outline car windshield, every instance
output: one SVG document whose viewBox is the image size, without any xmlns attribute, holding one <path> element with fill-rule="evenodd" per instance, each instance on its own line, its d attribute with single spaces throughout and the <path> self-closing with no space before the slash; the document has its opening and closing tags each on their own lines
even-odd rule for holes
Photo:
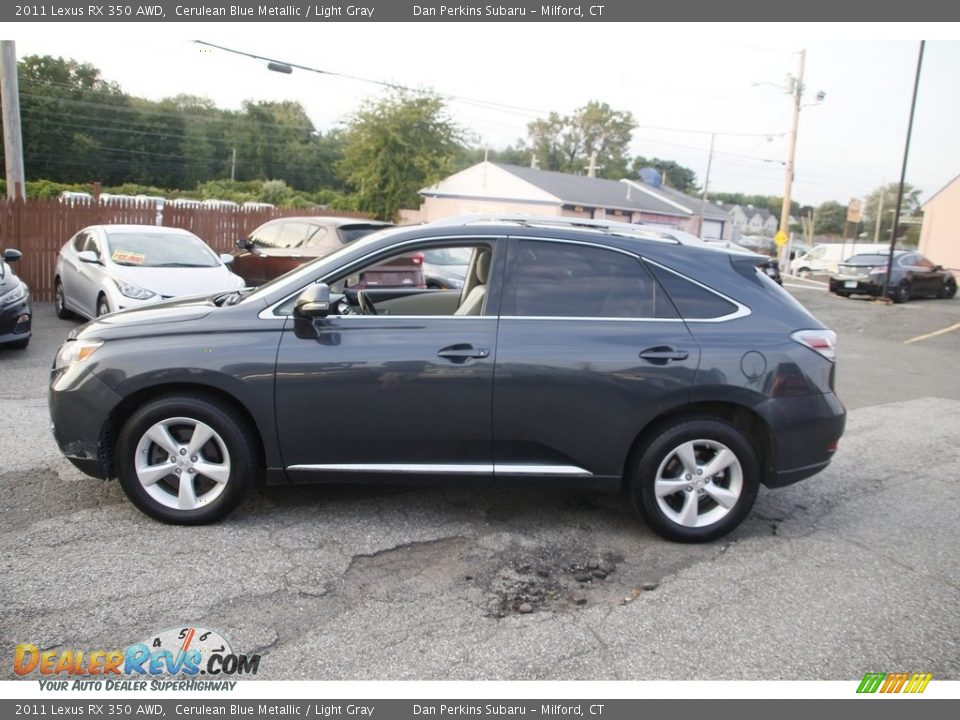
<svg viewBox="0 0 960 720">
<path fill-rule="evenodd" d="M 220 264 L 219 260 L 200 238 L 192 235 L 142 232 L 134 233 L 110 233 L 107 237 L 107 253 L 113 263 L 124 266 L 147 267 L 215 267 Z"/>
<path fill-rule="evenodd" d="M 872 266 L 886 264 L 888 257 L 885 255 L 870 253 L 872 254 L 860 254 L 852 256 L 843 262 L 846 265 L 867 265 Z"/>
<path fill-rule="evenodd" d="M 465 265 L 469 263 L 471 254 L 471 248 L 438 248 L 424 251 L 424 260 L 429 263 L 436 265 L 450 266 Z"/>
<path fill-rule="evenodd" d="M 279 285 L 285 284 L 293 278 L 311 275 L 318 263 L 323 264 L 331 263 L 334 267 L 342 261 L 343 256 L 375 242 L 386 235 L 403 231 L 405 228 L 391 226 L 378 232 L 369 233 L 354 243 L 345 245 L 338 250 L 292 270 L 264 284 L 257 287 L 255 291 L 243 298 L 244 301 L 251 300 L 255 302 L 266 294 L 270 293 Z"/>
</svg>

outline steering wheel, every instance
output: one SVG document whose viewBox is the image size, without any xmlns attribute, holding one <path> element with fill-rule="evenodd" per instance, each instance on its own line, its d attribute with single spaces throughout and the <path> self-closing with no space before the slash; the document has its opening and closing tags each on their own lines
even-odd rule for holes
<svg viewBox="0 0 960 720">
<path fill-rule="evenodd" d="M 361 290 L 357 292 L 357 300 L 362 314 L 367 315 L 378 315 L 377 311 L 369 297 L 365 291 Z"/>
</svg>

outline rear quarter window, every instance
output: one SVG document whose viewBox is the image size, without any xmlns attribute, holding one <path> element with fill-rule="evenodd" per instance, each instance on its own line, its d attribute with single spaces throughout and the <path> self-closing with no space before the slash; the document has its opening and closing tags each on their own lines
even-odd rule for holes
<svg viewBox="0 0 960 720">
<path fill-rule="evenodd" d="M 717 319 L 734 313 L 739 309 L 736 305 L 710 290 L 671 271 L 651 263 L 646 263 L 648 267 L 669 296 L 682 318 L 687 319 Z"/>
</svg>

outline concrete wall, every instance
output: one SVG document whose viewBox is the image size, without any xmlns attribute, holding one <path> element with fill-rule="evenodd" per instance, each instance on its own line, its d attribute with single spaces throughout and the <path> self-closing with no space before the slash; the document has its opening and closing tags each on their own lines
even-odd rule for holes
<svg viewBox="0 0 960 720">
<path fill-rule="evenodd" d="M 956 271 L 960 271 L 960 177 L 958 177 L 923 206 L 924 214 L 918 250 L 935 263 Z"/>
</svg>

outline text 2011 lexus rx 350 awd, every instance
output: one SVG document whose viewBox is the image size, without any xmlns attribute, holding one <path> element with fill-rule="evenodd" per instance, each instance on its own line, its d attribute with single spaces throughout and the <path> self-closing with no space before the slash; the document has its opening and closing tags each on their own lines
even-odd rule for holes
<svg viewBox="0 0 960 720">
<path fill-rule="evenodd" d="M 197 524 L 220 520 L 237 506 L 258 474 L 271 483 L 401 481 L 495 483 L 535 478 L 548 488 L 573 481 L 588 487 L 625 491 L 648 526 L 668 539 L 689 542 L 708 541 L 729 533 L 747 516 L 761 485 L 777 487 L 805 479 L 828 466 L 844 428 L 845 411 L 834 392 L 835 335 L 756 267 L 764 259 L 750 253 L 648 234 L 638 225 L 508 217 L 491 219 L 459 218 L 423 226 L 385 229 L 256 289 L 178 301 L 109 315 L 79 328 L 60 349 L 51 375 L 50 404 L 54 435 L 63 453 L 83 472 L 99 478 L 117 478 L 134 505 L 164 523 Z M 462 288 L 371 287 L 359 280 L 367 269 L 439 248 L 470 255 Z"/>
</svg>

